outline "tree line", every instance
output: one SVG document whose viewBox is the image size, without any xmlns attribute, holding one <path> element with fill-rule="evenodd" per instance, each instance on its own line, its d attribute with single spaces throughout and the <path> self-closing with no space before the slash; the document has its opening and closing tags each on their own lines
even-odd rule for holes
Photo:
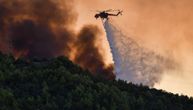
<svg viewBox="0 0 193 110">
<path fill-rule="evenodd" d="M 84 70 L 79 66 L 74 64 L 69 60 L 65 57 L 49 58 L 51 59 L 38 58 L 38 57 L 29 59 L 23 58 L 19 58 L 16 61 L 12 55 L 5 55 L 0 52 L 0 110 L 193 110 L 193 98 L 182 95 L 168 93 L 162 90 L 152 89 L 146 86 L 140 85 L 135 85 L 122 80 L 107 80 L 102 76 L 104 75 L 92 76 L 88 70 Z"/>
</svg>

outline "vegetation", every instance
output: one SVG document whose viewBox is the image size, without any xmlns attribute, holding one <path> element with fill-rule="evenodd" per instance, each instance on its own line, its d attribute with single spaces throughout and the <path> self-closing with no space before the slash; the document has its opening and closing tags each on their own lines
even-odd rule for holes
<svg viewBox="0 0 193 110">
<path fill-rule="evenodd" d="M 151 89 L 145 86 L 140 85 L 136 85 L 120 80 L 106 80 L 99 76 L 95 77 L 91 76 L 89 72 L 80 68 L 79 66 L 75 65 L 65 57 L 60 57 L 52 59 L 45 59 L 35 58 L 26 60 L 21 58 L 15 61 L 13 57 L 9 55 L 0 54 L 0 110 L 193 110 L 193 99 L 186 96 L 175 95 L 171 93 L 167 93 L 161 90 Z"/>
</svg>

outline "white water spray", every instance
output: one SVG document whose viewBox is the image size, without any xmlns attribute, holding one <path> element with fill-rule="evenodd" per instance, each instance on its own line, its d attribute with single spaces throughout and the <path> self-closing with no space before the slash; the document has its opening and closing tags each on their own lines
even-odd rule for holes
<svg viewBox="0 0 193 110">
<path fill-rule="evenodd" d="M 156 54 L 153 52 L 143 48 L 138 45 L 134 40 L 129 37 L 126 36 L 120 31 L 108 20 L 104 22 L 104 27 L 106 31 L 107 37 L 111 50 L 113 57 L 115 68 L 116 78 L 118 79 L 122 79 L 136 84 L 140 84 L 141 83 L 145 85 L 152 86 L 161 80 L 161 77 L 164 71 L 170 69 L 174 69 L 174 65 L 173 67 L 174 62 L 172 60 L 168 59 Z"/>
</svg>

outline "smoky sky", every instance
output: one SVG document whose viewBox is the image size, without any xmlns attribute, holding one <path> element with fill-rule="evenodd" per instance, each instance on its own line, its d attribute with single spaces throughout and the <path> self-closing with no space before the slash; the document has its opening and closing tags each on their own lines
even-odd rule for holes
<svg viewBox="0 0 193 110">
<path fill-rule="evenodd" d="M 27 56 L 51 57 L 52 56 L 63 55 L 61 54 L 66 53 L 66 56 L 68 56 L 67 54 L 70 49 L 70 44 L 68 43 L 72 42 L 73 37 L 73 32 L 67 29 L 62 27 L 67 26 L 75 22 L 76 17 L 77 16 L 72 13 L 72 11 L 67 4 L 68 3 L 64 3 L 62 8 L 60 8 L 60 6 L 59 2 L 50 0 L 38 1 L 40 0 L 22 0 L 24 1 L 19 0 L 9 1 L 3 0 L 0 4 L 1 11 L 0 14 L 1 34 L 1 38 L 2 44 L 7 45 L 2 47 L 7 47 L 7 52 L 8 51 L 20 52 L 23 51 L 27 52 Z M 6 50 L 6 49 L 2 49 L 2 50 Z"/>
<path fill-rule="evenodd" d="M 119 9 L 123 9 L 123 16 L 115 17 L 113 18 L 115 22 L 114 23 L 118 24 L 120 30 L 125 34 L 133 39 L 141 46 L 153 51 L 157 54 L 160 54 L 174 60 L 179 64 L 180 64 L 176 71 L 169 71 L 164 73 L 162 81 L 154 86 L 162 89 L 167 90 L 171 92 L 193 95 L 193 87 L 192 78 L 193 68 L 192 70 L 193 62 L 193 33 L 192 29 L 193 23 L 193 16 L 192 12 L 193 8 L 193 0 L 76 0 L 79 14 L 80 12 L 78 24 L 80 25 L 88 23 L 86 22 L 91 22 L 101 26 L 101 21 L 96 22 L 96 21 L 93 17 L 92 13 L 95 14 L 95 12 L 90 12 L 90 10 Z M 105 48 L 103 52 L 105 57 L 108 62 L 112 63 L 112 56 L 110 52 L 109 48 L 106 42 L 105 34 L 104 32 L 103 36 L 105 43 L 103 43 Z M 86 19 L 86 21 L 83 20 Z"/>
<path fill-rule="evenodd" d="M 83 16 L 79 15 L 81 19 L 88 19 L 89 22 L 93 22 L 94 20 L 88 18 L 90 17 L 89 9 L 97 10 L 110 9 L 119 9 L 123 10 L 123 16 L 117 17 L 112 19 L 116 19 L 116 23 L 120 26 L 121 30 L 132 36 L 132 38 L 136 40 L 144 46 L 164 55 L 175 58 L 175 60 L 179 61 L 185 68 L 191 63 L 193 63 L 189 61 L 192 60 L 193 40 L 193 34 L 191 28 L 193 25 L 193 19 L 192 21 L 193 16 L 192 12 L 193 6 L 192 8 L 193 1 L 191 0 L 134 0 L 120 0 L 122 1 L 112 0 L 106 1 L 102 0 L 98 0 L 94 2 L 94 4 L 92 0 L 81 0 L 77 1 L 80 5 L 79 6 L 80 12 L 86 11 L 86 14 Z"/>
<path fill-rule="evenodd" d="M 109 73 L 107 74 L 101 74 L 108 78 L 112 79 L 116 76 L 113 75 L 113 67 L 112 65 L 106 66 L 105 67 L 105 63 L 102 61 L 106 61 L 103 58 L 103 57 L 99 51 L 98 44 L 97 46 L 96 41 L 98 36 L 97 34 L 101 33 L 98 27 L 97 27 L 93 25 L 86 25 L 86 26 L 82 28 L 82 29 L 78 35 L 78 39 L 75 44 L 77 48 L 77 55 L 75 59 L 75 63 L 76 62 L 84 67 L 90 67 L 93 72 L 102 73 Z M 96 68 L 96 66 L 98 67 L 100 68 Z M 103 60 L 101 60 L 102 58 Z"/>
<path fill-rule="evenodd" d="M 55 57 L 63 55 L 69 58 L 84 68 L 89 70 L 95 74 L 104 74 L 105 77 L 109 79 L 114 77 L 113 72 L 113 66 L 106 66 L 103 57 L 95 43 L 96 40 L 99 35 L 100 31 L 97 26 L 89 25 L 83 26 L 83 28 L 76 34 L 73 28 L 77 20 L 78 15 L 75 9 L 73 0 L 38 0 L 11 0 L 9 1 L 5 0 L 1 0 L 0 3 L 0 50 L 5 53 L 12 53 L 16 58 L 21 57 L 41 57 L 46 58 Z M 75 56 L 72 59 L 71 56 Z"/>
<path fill-rule="evenodd" d="M 193 20 L 192 7 L 193 1 L 191 0 L 144 0 L 120 0 L 122 1 L 112 0 L 106 1 L 102 0 L 98 0 L 94 2 L 94 4 L 92 0 L 78 0 L 78 6 L 79 12 L 85 12 L 85 14 L 78 17 L 81 19 L 88 19 L 87 22 L 93 22 L 95 23 L 93 19 L 90 19 L 89 9 L 95 10 L 112 9 L 119 9 L 123 10 L 123 16 L 116 17 L 113 18 L 123 32 L 130 36 L 135 40 L 142 46 L 147 48 L 172 59 L 176 60 L 180 65 L 181 63 L 180 73 L 192 74 L 192 69 L 191 67 L 193 63 L 192 57 L 193 53 L 193 38 L 193 32 L 191 28 L 193 25 Z M 79 24 L 84 24 L 85 22 L 80 21 Z M 177 74 L 180 72 L 174 72 Z M 105 54 L 109 57 L 110 55 Z M 186 72 L 190 70 L 191 72 Z"/>
</svg>

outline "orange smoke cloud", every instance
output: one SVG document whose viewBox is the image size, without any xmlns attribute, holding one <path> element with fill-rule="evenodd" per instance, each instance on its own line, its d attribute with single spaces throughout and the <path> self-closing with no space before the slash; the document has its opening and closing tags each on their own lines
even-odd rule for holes
<svg viewBox="0 0 193 110">
<path fill-rule="evenodd" d="M 169 87 L 166 85 L 162 85 L 162 88 L 166 86 L 169 88 L 173 88 L 174 83 L 172 83 L 177 78 L 183 78 L 175 85 L 179 88 L 174 88 L 179 91 L 183 89 L 190 92 L 187 93 L 193 95 L 193 87 L 191 86 L 186 87 L 185 85 L 192 85 L 190 78 L 185 76 L 191 76 L 193 71 L 192 67 L 193 63 L 193 32 L 191 28 L 193 24 L 193 17 L 192 13 L 193 7 L 192 8 L 193 1 L 189 0 L 107 0 L 99 0 L 95 1 L 91 0 L 77 0 L 77 7 L 79 10 L 80 15 L 78 21 L 79 26 L 88 22 L 94 23 L 101 26 L 101 22 L 97 22 L 92 16 L 96 13 L 89 10 L 120 9 L 124 10 L 123 11 L 123 16 L 119 17 L 113 18 L 116 23 L 119 27 L 118 28 L 124 33 L 128 36 L 135 40 L 139 45 L 154 51 L 154 52 L 170 58 L 174 60 L 179 64 L 179 70 L 174 71 L 164 72 L 165 73 L 163 81 L 163 84 L 167 84 L 171 83 Z M 104 49 L 102 53 L 105 53 L 106 60 L 111 63 L 112 61 L 111 54 L 108 45 L 103 45 Z M 102 41 L 107 43 L 105 37 L 104 37 Z M 170 80 L 166 79 L 170 76 Z M 100 28 L 103 29 L 103 27 Z"/>
<path fill-rule="evenodd" d="M 126 33 L 140 44 L 145 47 L 150 49 L 165 56 L 176 60 L 181 64 L 182 68 L 187 67 L 191 63 L 190 60 L 193 60 L 192 56 L 193 52 L 193 41 L 192 37 L 193 33 L 190 27 L 193 25 L 192 6 L 193 2 L 189 0 L 171 0 L 167 1 L 159 0 L 145 0 L 147 1 L 139 0 L 123 0 L 119 1 L 115 0 L 106 1 L 102 0 L 98 0 L 94 2 L 89 0 L 77 0 L 77 6 L 81 14 L 79 17 L 80 21 L 79 22 L 80 24 L 84 24 L 87 22 L 92 22 L 96 24 L 101 25 L 100 23 L 97 23 L 93 16 L 96 12 L 89 12 L 92 10 L 115 9 L 123 9 L 123 16 L 115 18 L 116 22 L 119 26 L 120 30 Z M 86 21 L 83 20 L 86 19 Z"/>
<path fill-rule="evenodd" d="M 74 1 L 46 0 L 42 1 L 36 0 L 16 0 L 12 1 L 2 0 L 0 2 L 0 50 L 5 53 L 12 53 L 16 57 L 42 57 L 47 58 L 59 56 L 63 55 L 72 58 L 71 56 L 75 56 L 72 60 L 78 64 L 96 74 L 101 73 L 99 74 L 104 74 L 105 78 L 111 79 L 113 75 L 113 69 L 106 68 L 105 62 L 103 58 L 95 44 L 96 39 L 99 35 L 97 34 L 100 33 L 96 26 L 89 25 L 83 28 L 77 36 L 73 28 L 76 22 L 78 16 L 74 9 Z M 86 58 L 83 56 L 88 56 L 92 54 L 92 56 Z M 74 50 L 82 50 L 75 53 Z"/>
<path fill-rule="evenodd" d="M 85 24 L 85 22 L 91 22 L 95 23 L 96 22 L 92 15 L 91 10 L 117 9 L 123 9 L 123 16 L 115 18 L 117 22 L 116 22 L 120 27 L 122 31 L 130 35 L 134 39 L 144 46 L 166 56 L 172 57 L 179 61 L 180 63 L 184 63 L 184 60 L 179 60 L 185 57 L 189 57 L 193 54 L 192 50 L 193 46 L 193 41 L 192 37 L 193 33 L 191 27 L 193 24 L 192 7 L 193 1 L 187 0 L 171 0 L 167 1 L 159 0 L 145 0 L 147 1 L 139 0 L 123 0 L 119 1 L 115 0 L 106 1 L 102 0 L 93 1 L 87 0 L 79 0 L 77 2 L 78 6 L 77 6 L 81 14 L 79 17 L 80 21 L 78 22 L 81 24 Z M 84 19 L 88 19 L 85 21 L 84 23 Z M 95 14 L 93 11 L 93 15 Z"/>
</svg>

